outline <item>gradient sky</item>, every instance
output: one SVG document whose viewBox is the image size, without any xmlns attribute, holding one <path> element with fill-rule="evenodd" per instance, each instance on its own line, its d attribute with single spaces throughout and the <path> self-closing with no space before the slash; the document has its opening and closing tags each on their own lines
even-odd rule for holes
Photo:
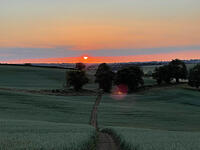
<svg viewBox="0 0 200 150">
<path fill-rule="evenodd" d="M 140 61 L 163 60 L 170 60 L 175 58 L 186 59 L 200 59 L 200 0 L 0 0 L 0 62 L 20 63 L 29 62 L 71 62 L 82 61 L 81 57 L 85 55 L 89 56 L 88 62 L 99 62 Z"/>
</svg>

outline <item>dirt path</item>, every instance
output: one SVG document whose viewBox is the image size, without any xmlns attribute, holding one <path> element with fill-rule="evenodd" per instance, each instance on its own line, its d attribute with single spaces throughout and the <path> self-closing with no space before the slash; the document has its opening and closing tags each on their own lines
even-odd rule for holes
<svg viewBox="0 0 200 150">
<path fill-rule="evenodd" d="M 97 115 L 98 107 L 102 98 L 102 92 L 99 92 L 97 98 L 93 107 L 93 109 L 91 115 L 91 119 L 90 123 L 94 128 L 95 126 L 96 130 L 98 130 Z"/>
<path fill-rule="evenodd" d="M 109 134 L 105 133 L 99 132 L 99 139 L 97 145 L 97 150 L 119 150 L 119 148 L 116 144 L 113 139 Z"/>
<path fill-rule="evenodd" d="M 117 145 L 113 139 L 110 135 L 106 133 L 100 132 L 98 126 L 97 117 L 98 107 L 102 98 L 102 92 L 99 92 L 93 108 L 91 115 L 91 119 L 90 124 L 94 127 L 95 127 L 98 133 L 97 149 L 98 150 L 120 150 L 119 146 L 117 146 Z"/>
</svg>

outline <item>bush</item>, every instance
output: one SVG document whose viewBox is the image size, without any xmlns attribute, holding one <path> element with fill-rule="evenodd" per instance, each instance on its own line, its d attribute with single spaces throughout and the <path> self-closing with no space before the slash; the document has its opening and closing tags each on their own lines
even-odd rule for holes
<svg viewBox="0 0 200 150">
<path fill-rule="evenodd" d="M 112 72 L 111 68 L 105 63 L 101 64 L 100 64 L 96 72 L 95 77 L 96 77 L 95 82 L 99 84 L 99 88 L 104 90 L 104 92 L 110 92 L 111 88 L 112 90 L 112 85 L 114 77 L 114 72 Z"/>
<path fill-rule="evenodd" d="M 69 87 L 73 86 L 74 88 L 74 90 L 78 91 L 82 89 L 83 85 L 87 84 L 89 81 L 89 80 L 86 75 L 84 71 L 83 71 L 77 70 L 79 71 L 71 71 L 67 72 L 67 77 L 66 75 L 67 82 L 67 86 Z"/>
<path fill-rule="evenodd" d="M 199 88 L 200 84 L 200 64 L 197 65 L 193 68 L 190 70 L 189 75 L 189 83 L 188 84 L 193 87 Z"/>
<path fill-rule="evenodd" d="M 129 92 L 133 91 L 139 88 L 139 86 L 143 86 L 144 83 L 143 78 L 144 74 L 142 70 L 137 66 L 130 66 L 132 67 L 125 68 L 121 70 L 118 71 L 115 78 L 115 83 L 116 85 L 120 85 L 122 84 L 128 86 L 128 88 Z"/>
</svg>

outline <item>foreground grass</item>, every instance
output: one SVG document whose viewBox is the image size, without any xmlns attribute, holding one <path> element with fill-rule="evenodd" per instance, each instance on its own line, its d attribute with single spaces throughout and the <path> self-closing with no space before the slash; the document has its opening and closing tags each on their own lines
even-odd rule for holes
<svg viewBox="0 0 200 150">
<path fill-rule="evenodd" d="M 200 132 L 193 132 L 173 131 L 169 131 L 155 130 L 149 129 L 118 127 L 110 127 L 110 129 L 105 129 L 105 132 L 107 132 L 113 135 L 118 141 L 123 150 L 199 150 L 200 148 Z"/>
<path fill-rule="evenodd" d="M 157 89 L 148 91 L 140 94 L 131 94 L 127 96 L 121 100 L 117 100 L 113 98 L 109 95 L 104 96 L 101 103 L 99 108 L 98 115 L 99 125 L 104 126 L 116 126 L 129 127 L 146 128 L 166 130 L 192 131 L 200 131 L 200 109 L 199 111 L 200 105 L 200 92 L 194 91 L 178 88 L 168 88 L 161 90 Z"/>
<path fill-rule="evenodd" d="M 62 123 L 81 123 L 88 124 L 90 119 L 90 116 L 94 102 L 96 97 L 94 96 L 55 96 L 41 95 L 12 92 L 0 91 L 0 119 L 6 119 L 29 120 L 44 121 Z"/>
<path fill-rule="evenodd" d="M 3 150 L 19 150 L 23 149 L 32 150 L 53 150 L 57 149 L 62 150 L 92 150 L 95 146 L 95 129 L 88 125 L 78 124 L 54 123 L 38 121 L 30 121 L 8 120 L 0 120 L 0 149 Z"/>
<path fill-rule="evenodd" d="M 100 104 L 98 116 L 98 121 L 99 126 L 114 135 L 115 137 L 120 143 L 123 150 L 196 150 L 200 149 L 200 108 L 200 92 L 178 88 L 166 88 L 161 90 L 157 89 L 147 91 L 143 93 L 137 94 L 131 94 L 120 100 L 116 100 L 109 95 L 103 97 L 102 103 Z"/>
<path fill-rule="evenodd" d="M 95 129 L 90 126 L 89 125 L 90 116 L 96 96 L 53 96 L 30 94 L 24 93 L 12 92 L 0 91 L 0 150 L 19 150 L 23 149 L 32 150 L 58 150 L 89 150 L 94 147 L 95 139 Z"/>
</svg>

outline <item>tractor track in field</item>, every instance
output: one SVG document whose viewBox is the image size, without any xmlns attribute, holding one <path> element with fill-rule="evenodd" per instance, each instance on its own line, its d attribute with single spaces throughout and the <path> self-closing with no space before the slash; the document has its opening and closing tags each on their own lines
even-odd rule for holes
<svg viewBox="0 0 200 150">
<path fill-rule="evenodd" d="M 96 130 L 98 134 L 97 149 L 98 150 L 120 150 L 119 146 L 118 145 L 112 137 L 112 136 L 107 133 L 100 132 L 98 126 L 97 115 L 98 111 L 98 107 L 101 101 L 102 97 L 102 92 L 99 92 L 92 110 L 90 123 Z"/>
</svg>

